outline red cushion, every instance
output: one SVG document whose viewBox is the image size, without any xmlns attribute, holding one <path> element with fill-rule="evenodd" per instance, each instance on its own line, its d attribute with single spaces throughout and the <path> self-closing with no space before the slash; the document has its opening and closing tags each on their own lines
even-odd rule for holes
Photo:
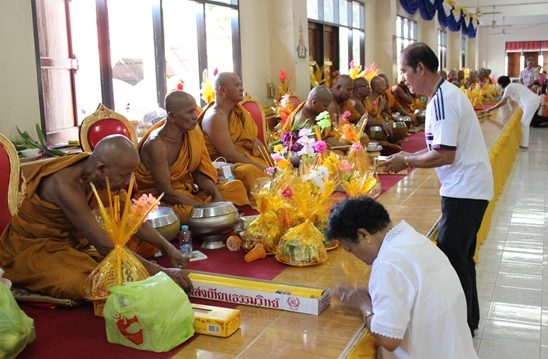
<svg viewBox="0 0 548 359">
<path fill-rule="evenodd" d="M 258 128 L 258 134 L 257 138 L 264 144 L 265 142 L 264 134 L 264 130 L 265 126 L 263 122 L 261 109 L 257 103 L 250 101 L 245 102 L 241 105 L 250 113 Z"/>
<path fill-rule="evenodd" d="M 0 232 L 1 234 L 11 219 L 8 204 L 8 193 L 10 173 L 10 161 L 8 155 L 3 146 L 0 145 Z"/>
<path fill-rule="evenodd" d="M 120 134 L 125 136 L 131 140 L 131 135 L 126 125 L 122 122 L 115 119 L 105 119 L 99 121 L 92 125 L 88 133 L 88 139 L 91 149 L 93 150 L 98 142 L 105 137 L 115 134 Z"/>
</svg>

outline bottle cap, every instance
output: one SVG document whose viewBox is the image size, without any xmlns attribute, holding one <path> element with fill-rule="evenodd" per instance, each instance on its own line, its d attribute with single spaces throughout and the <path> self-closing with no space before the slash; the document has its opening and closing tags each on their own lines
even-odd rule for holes
<svg viewBox="0 0 548 359">
<path fill-rule="evenodd" d="M 188 225 L 182 225 L 181 228 L 181 230 L 188 230 L 189 229 Z"/>
<path fill-rule="evenodd" d="M 232 175 L 231 175 L 229 176 L 228 177 L 229 180 L 233 180 L 236 178 Z"/>
</svg>

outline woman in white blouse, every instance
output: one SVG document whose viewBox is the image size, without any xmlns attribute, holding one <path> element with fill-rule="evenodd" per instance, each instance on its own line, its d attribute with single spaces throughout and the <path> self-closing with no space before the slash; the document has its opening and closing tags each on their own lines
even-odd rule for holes
<svg viewBox="0 0 548 359">
<path fill-rule="evenodd" d="M 357 287 L 338 286 L 332 291 L 347 307 L 361 312 L 368 327 L 381 347 L 383 359 L 395 358 L 448 359 L 477 359 L 467 321 L 466 300 L 459 280 L 447 257 L 429 239 L 417 232 L 403 220 L 394 226 L 385 208 L 371 197 L 347 198 L 337 204 L 331 212 L 326 233 L 327 239 L 336 239 L 346 251 L 353 253 L 357 258 L 372 266 L 368 287 Z"/>
</svg>

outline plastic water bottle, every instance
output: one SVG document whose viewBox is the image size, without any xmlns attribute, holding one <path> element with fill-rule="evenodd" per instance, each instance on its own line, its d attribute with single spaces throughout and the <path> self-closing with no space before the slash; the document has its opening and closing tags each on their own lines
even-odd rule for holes
<svg viewBox="0 0 548 359">
<path fill-rule="evenodd" d="M 191 234 L 187 225 L 182 225 L 178 236 L 179 242 L 179 246 L 180 250 L 183 255 L 183 256 L 192 257 L 192 239 Z"/>
</svg>

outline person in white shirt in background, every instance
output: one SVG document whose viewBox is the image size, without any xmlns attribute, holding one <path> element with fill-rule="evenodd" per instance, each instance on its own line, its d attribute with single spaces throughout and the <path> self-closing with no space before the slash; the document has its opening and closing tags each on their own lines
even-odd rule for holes
<svg viewBox="0 0 548 359">
<path fill-rule="evenodd" d="M 519 146 L 526 149 L 529 145 L 529 128 L 532 120 L 540 105 L 540 100 L 537 95 L 524 85 L 516 83 L 511 83 L 509 76 L 500 76 L 497 81 L 497 82 L 504 91 L 501 101 L 491 108 L 482 112 L 489 114 L 488 113 L 506 104 L 510 100 L 518 103 L 523 111 L 521 122 L 522 138 Z"/>
<path fill-rule="evenodd" d="M 532 57 L 528 57 L 526 61 L 526 67 L 520 72 L 519 79 L 519 83 L 526 86 L 527 87 L 533 83 L 534 81 L 539 79 L 539 72 L 537 68 L 533 66 L 534 64 L 534 60 Z"/>
</svg>

